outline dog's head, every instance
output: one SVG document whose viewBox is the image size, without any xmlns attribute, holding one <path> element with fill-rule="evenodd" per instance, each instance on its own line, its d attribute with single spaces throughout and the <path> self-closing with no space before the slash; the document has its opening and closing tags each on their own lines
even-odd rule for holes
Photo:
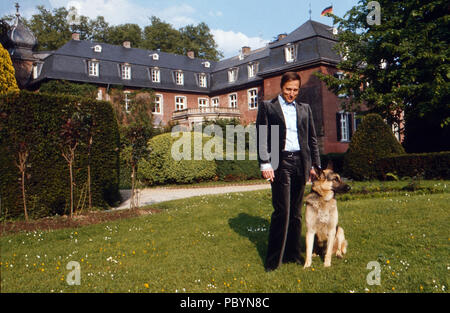
<svg viewBox="0 0 450 313">
<path fill-rule="evenodd" d="M 335 193 L 344 193 L 349 192 L 351 188 L 347 183 L 343 182 L 339 175 L 333 171 L 332 165 L 330 162 L 325 170 L 315 167 L 315 169 L 317 176 L 312 179 L 312 189 L 320 195 L 327 198 L 333 198 Z"/>
</svg>

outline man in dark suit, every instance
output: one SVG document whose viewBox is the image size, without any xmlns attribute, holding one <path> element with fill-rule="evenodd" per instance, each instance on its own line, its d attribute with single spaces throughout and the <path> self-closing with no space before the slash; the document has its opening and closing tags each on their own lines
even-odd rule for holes
<svg viewBox="0 0 450 313">
<path fill-rule="evenodd" d="M 264 101 L 259 105 L 256 124 L 258 145 L 258 159 L 264 179 L 271 180 L 272 194 L 272 202 L 274 209 L 271 220 L 265 269 L 269 271 L 276 269 L 283 263 L 288 262 L 302 263 L 300 256 L 301 219 L 301 208 L 305 185 L 311 175 L 315 175 L 312 165 L 320 166 L 319 151 L 311 108 L 308 104 L 296 101 L 301 84 L 300 76 L 294 72 L 286 72 L 281 79 L 281 93 L 275 98 L 270 101 Z"/>
</svg>

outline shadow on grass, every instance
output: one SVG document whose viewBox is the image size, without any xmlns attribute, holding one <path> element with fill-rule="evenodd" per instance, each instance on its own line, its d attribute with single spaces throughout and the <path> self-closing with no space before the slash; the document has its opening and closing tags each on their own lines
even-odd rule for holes
<svg viewBox="0 0 450 313">
<path fill-rule="evenodd" d="M 267 250 L 268 237 L 269 227 L 269 221 L 265 219 L 258 216 L 252 216 L 245 213 L 241 213 L 236 217 L 229 219 L 229 225 L 235 232 L 241 236 L 246 237 L 254 244 L 259 254 L 263 264 L 265 263 L 265 259 Z"/>
</svg>

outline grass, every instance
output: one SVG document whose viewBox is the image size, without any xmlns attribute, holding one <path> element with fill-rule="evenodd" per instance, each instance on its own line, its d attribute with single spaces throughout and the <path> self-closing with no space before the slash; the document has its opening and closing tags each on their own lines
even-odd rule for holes
<svg viewBox="0 0 450 313">
<path fill-rule="evenodd" d="M 294 264 L 285 264 L 273 272 L 266 273 L 263 268 L 270 217 L 272 211 L 270 190 L 198 197 L 161 203 L 153 207 L 163 209 L 162 213 L 73 229 L 28 232 L 0 237 L 1 251 L 1 292 L 267 292 L 448 292 L 450 263 L 448 258 L 450 238 L 447 227 L 450 223 L 448 181 L 422 181 L 418 191 L 401 191 L 406 182 L 380 183 L 374 182 L 353 184 L 353 193 L 339 200 L 340 223 L 345 230 L 349 245 L 348 255 L 342 260 L 333 258 L 331 268 L 324 268 L 321 258 L 314 258 L 310 270 Z M 72 269 L 65 269 L 69 261 L 79 262 L 81 269 L 81 285 L 69 286 L 65 280 Z M 366 279 L 372 270 L 366 267 L 370 261 L 378 262 L 381 272 L 381 285 L 369 285 Z"/>
</svg>

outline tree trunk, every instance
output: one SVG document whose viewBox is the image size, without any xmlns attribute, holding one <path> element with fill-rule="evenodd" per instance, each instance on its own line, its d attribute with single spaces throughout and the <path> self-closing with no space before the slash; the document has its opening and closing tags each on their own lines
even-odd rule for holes
<svg viewBox="0 0 450 313">
<path fill-rule="evenodd" d="M 21 171 L 22 173 L 22 190 L 23 202 L 24 208 L 25 220 L 28 221 L 28 216 L 26 202 L 25 184 L 25 168 Z"/>
</svg>

